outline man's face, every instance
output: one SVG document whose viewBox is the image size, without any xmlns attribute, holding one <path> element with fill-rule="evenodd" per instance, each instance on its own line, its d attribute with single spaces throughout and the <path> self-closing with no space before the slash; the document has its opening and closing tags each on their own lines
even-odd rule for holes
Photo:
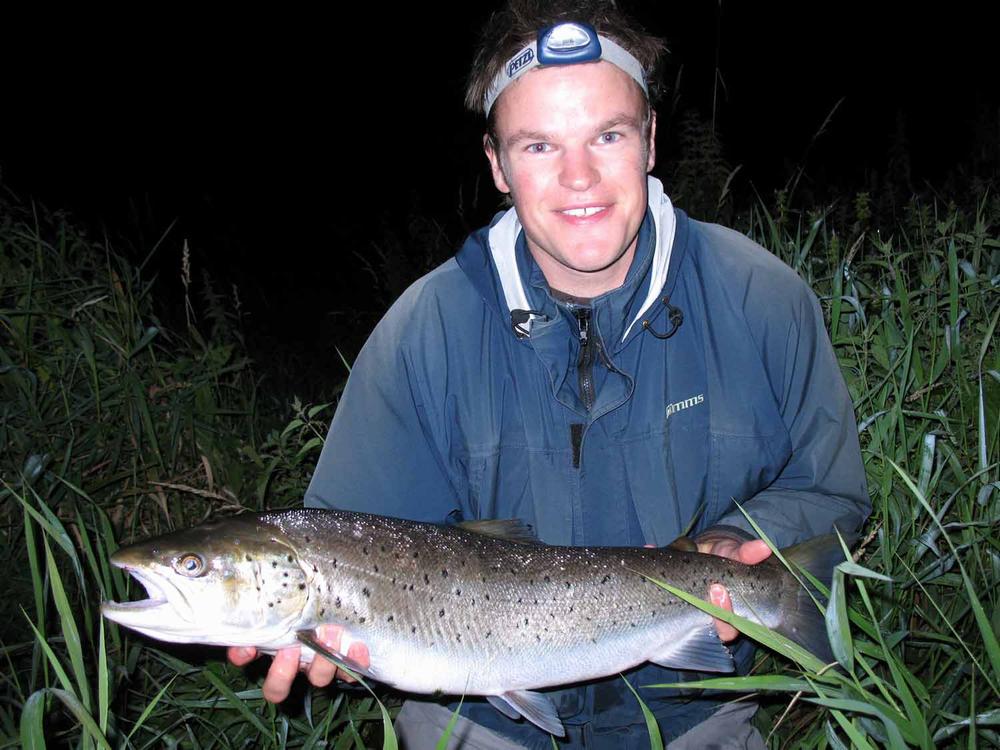
<svg viewBox="0 0 1000 750">
<path fill-rule="evenodd" d="M 655 118 L 651 124 L 648 150 L 643 130 L 646 104 L 640 89 L 628 75 L 607 61 L 533 69 L 506 89 L 496 103 L 497 150 L 485 143 L 497 189 L 510 193 L 525 231 L 528 246 L 551 287 L 578 296 L 591 297 L 622 285 L 633 257 L 638 232 L 647 204 L 646 175 L 654 163 Z"/>
</svg>

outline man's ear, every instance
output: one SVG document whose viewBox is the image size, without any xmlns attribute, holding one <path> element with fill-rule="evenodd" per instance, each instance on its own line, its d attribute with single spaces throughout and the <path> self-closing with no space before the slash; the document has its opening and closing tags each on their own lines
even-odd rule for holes
<svg viewBox="0 0 1000 750">
<path fill-rule="evenodd" d="M 652 110 L 649 132 L 647 164 L 647 173 L 651 172 L 655 164 L 655 146 L 656 124 L 656 114 L 655 110 Z"/>
<path fill-rule="evenodd" d="M 483 135 L 483 144 L 485 153 L 490 163 L 492 175 L 496 188 L 501 192 L 507 194 L 511 192 L 502 168 L 495 144 L 488 134 Z"/>
</svg>

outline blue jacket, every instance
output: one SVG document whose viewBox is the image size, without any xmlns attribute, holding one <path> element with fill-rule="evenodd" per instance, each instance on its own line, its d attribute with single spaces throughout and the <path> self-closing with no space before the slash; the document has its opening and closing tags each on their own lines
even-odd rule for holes
<svg viewBox="0 0 1000 750">
<path fill-rule="evenodd" d="M 751 531 L 735 499 L 781 547 L 839 528 L 853 532 L 870 510 L 852 407 L 814 295 L 790 268 L 744 236 L 719 226 L 694 221 L 672 207 L 659 182 L 650 177 L 648 209 L 625 283 L 583 308 L 555 300 L 529 252 L 513 208 L 468 238 L 458 255 L 413 284 L 383 317 L 356 360 L 306 497 L 309 507 L 335 507 L 434 522 L 450 519 L 519 518 L 533 526 L 542 542 L 564 545 L 666 545 L 693 525 L 693 534 L 719 526 Z M 589 723 L 588 733 L 644 723 L 637 704 L 618 677 L 550 693 L 562 719 L 568 725 Z M 665 738 L 678 736 L 715 710 L 714 700 L 659 689 L 640 693 L 661 720 Z M 547 736 L 527 722 L 512 722 L 487 704 L 468 700 L 462 713 L 531 747 L 551 747 Z M 633 686 L 679 681 L 691 677 L 648 664 L 628 676 Z M 677 325 L 672 337 L 653 336 Z M 621 737 L 608 746 L 627 747 Z"/>
</svg>

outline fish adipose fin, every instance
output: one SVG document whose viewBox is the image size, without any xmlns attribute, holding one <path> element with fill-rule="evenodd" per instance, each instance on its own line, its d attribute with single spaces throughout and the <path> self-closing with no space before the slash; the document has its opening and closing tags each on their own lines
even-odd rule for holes
<svg viewBox="0 0 1000 750">
<path fill-rule="evenodd" d="M 735 668 L 731 653 L 719 638 L 714 625 L 708 624 L 707 626 L 690 630 L 686 635 L 665 645 L 658 651 L 648 658 L 649 662 L 674 669 L 714 672 L 732 672 Z"/>
<path fill-rule="evenodd" d="M 502 713 L 512 719 L 523 717 L 547 732 L 558 737 L 565 737 L 565 730 L 562 723 L 550 698 L 541 693 L 524 690 L 510 691 L 498 696 L 487 696 L 487 700 Z"/>
</svg>

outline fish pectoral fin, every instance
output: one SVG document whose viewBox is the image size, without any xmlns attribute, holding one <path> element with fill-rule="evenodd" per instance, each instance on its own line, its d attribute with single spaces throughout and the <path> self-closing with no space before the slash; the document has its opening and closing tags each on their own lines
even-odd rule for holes
<svg viewBox="0 0 1000 750">
<path fill-rule="evenodd" d="M 369 677 L 374 676 L 370 670 L 347 656 L 347 655 L 332 651 L 322 644 L 317 640 L 313 631 L 309 630 L 300 630 L 296 632 L 296 637 L 300 642 L 339 667 L 344 667 L 356 673 Z"/>
<path fill-rule="evenodd" d="M 542 693 L 524 690 L 506 692 L 501 695 L 487 696 L 487 700 L 502 713 L 512 719 L 523 717 L 545 731 L 558 737 L 565 737 L 565 729 L 550 698 Z"/>
<path fill-rule="evenodd" d="M 684 636 L 665 645 L 648 659 L 652 663 L 675 669 L 716 672 L 732 672 L 735 668 L 731 653 L 719 638 L 714 626 L 710 622 L 707 626 L 694 628 Z"/>
</svg>

